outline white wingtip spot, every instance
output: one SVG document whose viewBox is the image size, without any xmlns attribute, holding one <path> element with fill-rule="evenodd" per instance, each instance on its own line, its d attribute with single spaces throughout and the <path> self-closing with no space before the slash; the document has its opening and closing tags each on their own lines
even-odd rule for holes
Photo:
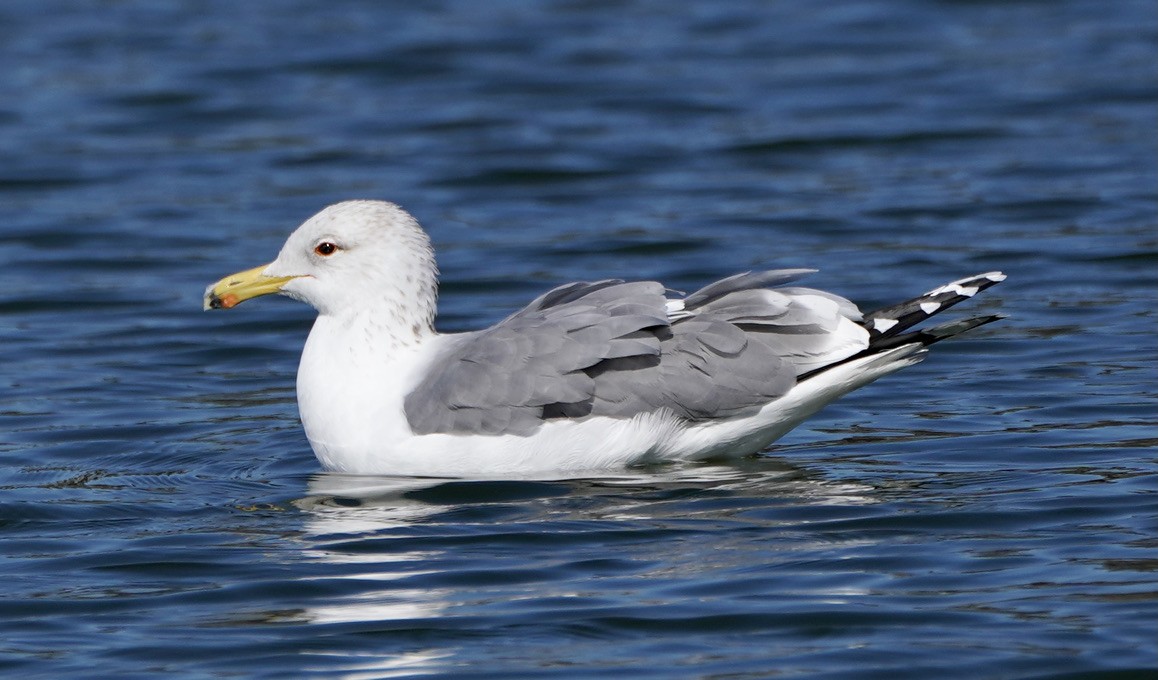
<svg viewBox="0 0 1158 680">
<path fill-rule="evenodd" d="M 941 308 L 941 303 L 937 302 L 926 302 L 919 305 L 921 310 L 927 315 L 931 315 Z"/>
<path fill-rule="evenodd" d="M 980 287 L 979 282 L 983 280 L 995 283 L 1003 281 L 1008 277 L 1003 273 L 998 271 L 994 271 L 957 280 L 941 286 L 926 293 L 925 296 L 931 297 L 950 292 L 961 295 L 965 297 L 971 297 L 977 293 Z"/>
<path fill-rule="evenodd" d="M 897 320 L 880 317 L 872 320 L 873 329 L 883 333 L 898 324 Z"/>
</svg>

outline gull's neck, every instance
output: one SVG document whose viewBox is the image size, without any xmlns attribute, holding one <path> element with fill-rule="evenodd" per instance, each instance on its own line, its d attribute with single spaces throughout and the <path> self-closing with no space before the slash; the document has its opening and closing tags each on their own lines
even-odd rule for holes
<svg viewBox="0 0 1158 680">
<path fill-rule="evenodd" d="M 328 336 L 326 344 L 328 350 L 344 352 L 353 357 L 366 355 L 377 357 L 378 362 L 386 360 L 388 354 L 420 345 L 436 335 L 433 325 L 433 307 L 429 310 L 418 308 L 414 305 L 396 304 L 389 300 L 383 300 L 379 304 L 345 314 L 319 314 L 311 331 L 311 339 L 316 332 Z"/>
<path fill-rule="evenodd" d="M 394 349 L 414 346 L 435 335 L 434 324 L 437 302 L 437 271 L 432 252 L 421 231 L 412 235 L 423 239 L 420 243 L 393 253 L 394 257 L 365 273 L 369 278 L 357 286 L 349 286 L 341 295 L 331 298 L 328 305 L 315 305 L 319 311 L 318 324 L 344 330 L 347 342 L 356 346 L 372 338 L 377 350 Z M 336 333 L 333 342 L 341 342 L 340 333 Z"/>
</svg>

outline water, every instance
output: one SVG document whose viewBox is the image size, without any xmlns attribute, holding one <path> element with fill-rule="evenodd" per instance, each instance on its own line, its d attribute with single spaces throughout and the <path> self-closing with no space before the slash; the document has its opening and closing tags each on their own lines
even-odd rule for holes
<svg viewBox="0 0 1158 680">
<path fill-rule="evenodd" d="M 1154 327 L 1158 250 L 1158 19 L 1150 2 L 589 2 L 10 2 L 0 5 L 0 233 L 5 253 L 0 301 L 0 672 L 18 677 L 524 677 L 1141 678 L 1158 668 L 1158 376 Z M 355 478 L 320 473 L 294 414 L 293 373 L 311 313 L 290 300 L 260 300 L 229 313 L 199 312 L 204 284 L 271 259 L 288 231 L 324 204 L 351 197 L 389 198 L 409 207 L 433 232 L 443 272 L 441 328 L 456 331 L 493 322 L 557 282 L 613 276 L 657 278 L 680 290 L 756 266 L 818 266 L 811 283 L 847 294 L 870 308 L 977 271 L 1002 268 L 1011 278 L 970 306 L 1011 318 L 939 349 L 929 360 L 836 403 L 760 457 L 731 464 L 616 470 L 597 478 L 538 482 Z"/>
</svg>

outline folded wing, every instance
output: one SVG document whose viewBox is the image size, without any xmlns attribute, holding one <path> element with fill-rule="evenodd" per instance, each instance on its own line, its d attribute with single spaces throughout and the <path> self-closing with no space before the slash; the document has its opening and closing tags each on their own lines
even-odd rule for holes
<svg viewBox="0 0 1158 680">
<path fill-rule="evenodd" d="M 518 312 L 490 328 L 453 337 L 425 379 L 405 399 L 405 413 L 416 434 L 531 434 L 547 420 L 593 416 L 623 418 L 663 410 L 693 422 L 751 413 L 791 389 L 799 375 L 848 357 L 867 348 L 869 333 L 857 323 L 861 314 L 851 302 L 829 293 L 805 288 L 768 288 L 796 279 L 812 270 L 777 270 L 736 275 L 712 284 L 680 300 L 667 300 L 661 283 L 611 280 L 569 284 L 549 291 Z"/>
</svg>

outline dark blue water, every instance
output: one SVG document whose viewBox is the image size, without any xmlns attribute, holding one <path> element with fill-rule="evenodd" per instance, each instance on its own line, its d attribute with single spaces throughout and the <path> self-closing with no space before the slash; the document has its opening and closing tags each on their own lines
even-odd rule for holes
<svg viewBox="0 0 1158 680">
<path fill-rule="evenodd" d="M 0 12 L 0 673 L 17 677 L 484 677 L 1149 678 L 1158 666 L 1158 19 L 1149 0 L 1046 2 L 517 2 L 6 1 Z M 226 315 L 200 312 L 201 289 L 222 275 L 268 261 L 294 226 L 324 205 L 344 198 L 384 198 L 404 204 L 432 231 L 443 271 L 441 329 L 460 330 L 494 322 L 555 283 L 612 276 L 659 279 L 680 290 L 750 267 L 818 266 L 811 282 L 873 307 L 975 272 L 1003 268 L 1011 278 L 970 306 L 1011 316 L 830 407 L 760 457 L 728 465 L 665 466 L 555 482 L 449 481 L 322 475 L 297 422 L 292 381 L 311 311 L 284 299 L 257 301 Z"/>
</svg>

